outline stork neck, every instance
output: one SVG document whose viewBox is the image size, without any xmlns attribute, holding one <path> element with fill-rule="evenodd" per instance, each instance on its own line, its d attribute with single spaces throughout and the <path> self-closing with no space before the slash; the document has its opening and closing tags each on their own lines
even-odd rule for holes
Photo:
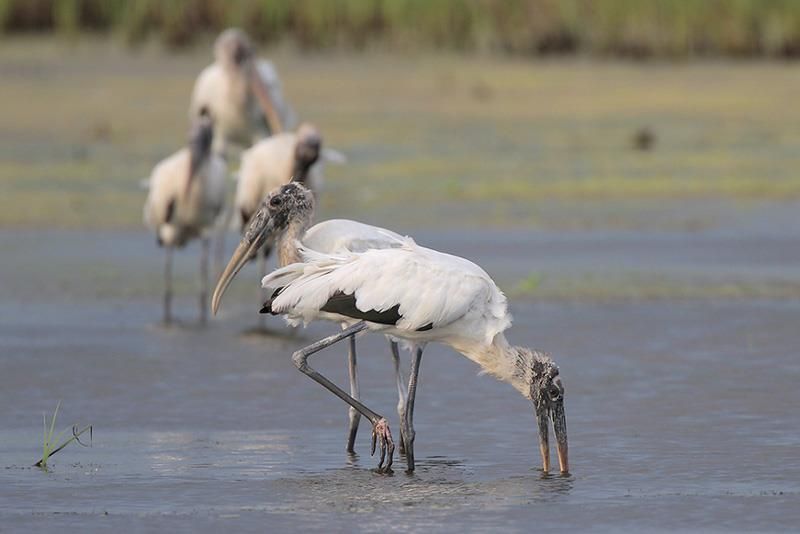
<svg viewBox="0 0 800 534">
<path fill-rule="evenodd" d="M 306 216 L 292 220 L 276 241 L 279 267 L 283 267 L 290 264 L 301 262 L 302 260 L 297 249 L 296 242 L 302 239 L 306 231 L 311 226 L 311 216 Z"/>
<path fill-rule="evenodd" d="M 299 158 L 295 157 L 293 168 L 293 181 L 300 183 L 307 186 L 307 182 L 308 178 L 309 170 L 313 162 L 303 158 Z"/>
<path fill-rule="evenodd" d="M 533 356 L 532 351 L 524 347 L 511 346 L 503 334 L 499 332 L 490 345 L 477 345 L 472 341 L 450 343 L 452 347 L 482 367 L 483 372 L 489 374 L 502 381 L 509 383 L 525 397 L 530 397 L 530 380 Z"/>
<path fill-rule="evenodd" d="M 243 68 L 230 61 L 221 63 L 227 80 L 226 98 L 237 106 L 249 105 L 248 101 L 252 98 L 250 88 L 250 74 L 247 68 Z"/>
</svg>

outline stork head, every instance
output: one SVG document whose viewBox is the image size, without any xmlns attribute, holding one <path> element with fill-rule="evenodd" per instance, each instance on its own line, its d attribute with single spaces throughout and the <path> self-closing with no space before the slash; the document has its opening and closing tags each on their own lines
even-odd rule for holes
<svg viewBox="0 0 800 534">
<path fill-rule="evenodd" d="M 253 43 L 245 32 L 237 28 L 229 28 L 221 33 L 214 45 L 215 56 L 217 63 L 221 64 L 228 74 L 237 77 L 243 77 L 255 101 L 263 114 L 271 135 L 283 131 L 282 119 L 279 113 L 267 82 L 263 79 L 256 62 L 256 52 Z"/>
<path fill-rule="evenodd" d="M 189 133 L 189 143 L 190 147 L 196 147 L 205 153 L 209 152 L 212 144 L 214 129 L 214 121 L 208 108 L 204 106 L 200 110 L 198 115 L 193 121 Z"/>
<path fill-rule="evenodd" d="M 559 369 L 548 355 L 540 352 L 521 349 L 519 364 L 523 366 L 524 379 L 529 388 L 529 396 L 534 406 L 538 426 L 540 450 L 544 471 L 549 472 L 550 465 L 549 442 L 549 427 L 551 421 L 556 440 L 560 470 L 563 474 L 568 472 L 568 448 L 566 422 L 564 406 L 564 388 L 559 373 Z"/>
<path fill-rule="evenodd" d="M 204 107 L 200 110 L 199 115 L 195 118 L 190 129 L 188 143 L 190 155 L 189 174 L 186 184 L 186 194 L 188 194 L 200 166 L 210 153 L 213 139 L 214 127 L 212 118 L 208 108 Z"/>
<path fill-rule="evenodd" d="M 236 28 L 229 28 L 222 32 L 216 40 L 214 46 L 215 59 L 225 67 L 242 68 L 250 64 L 255 55 L 255 50 L 251 41 L 247 34 L 243 30 Z"/>
<path fill-rule="evenodd" d="M 307 175 L 309 168 L 319 159 L 322 142 L 322 138 L 317 128 L 313 125 L 309 123 L 302 123 L 297 131 L 297 138 L 294 156 L 295 160 L 293 178 L 296 182 L 306 183 Z"/>
<path fill-rule="evenodd" d="M 225 291 L 238 272 L 273 235 L 282 233 L 294 222 L 308 222 L 313 215 L 314 209 L 314 200 L 313 193 L 300 183 L 293 182 L 282 186 L 268 195 L 252 218 L 237 248 L 220 276 L 212 296 L 212 311 L 216 314 Z"/>
</svg>

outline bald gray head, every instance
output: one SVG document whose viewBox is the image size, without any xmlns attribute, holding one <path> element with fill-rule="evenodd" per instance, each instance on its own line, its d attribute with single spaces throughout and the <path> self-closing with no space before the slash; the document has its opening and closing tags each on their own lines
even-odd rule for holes
<svg viewBox="0 0 800 534">
<path fill-rule="evenodd" d="M 190 129 L 188 143 L 190 158 L 185 194 L 188 194 L 197 173 L 201 166 L 211 154 L 211 149 L 214 131 L 214 127 L 213 120 L 210 113 L 206 107 L 202 107 L 199 115 L 194 119 Z"/>
<path fill-rule="evenodd" d="M 220 306 L 222 297 L 234 277 L 265 243 L 274 238 L 278 244 L 279 264 L 284 265 L 298 260 L 294 242 L 309 224 L 313 217 L 314 207 L 313 193 L 301 184 L 293 182 L 276 189 L 263 202 L 251 219 L 237 248 L 220 276 L 212 296 L 212 309 L 215 314 Z"/>
<path fill-rule="evenodd" d="M 307 224 L 313 216 L 315 204 L 313 192 L 299 182 L 293 182 L 282 186 L 270 194 L 264 201 L 264 205 L 276 232 L 283 230 L 293 223 L 300 223 Z"/>
<path fill-rule="evenodd" d="M 191 147 L 195 147 L 201 153 L 205 154 L 209 152 L 212 144 L 214 129 L 214 121 L 208 108 L 204 105 L 200 110 L 198 115 L 193 120 L 189 132 L 188 140 Z"/>
<path fill-rule="evenodd" d="M 551 421 L 557 444 L 557 449 L 561 473 L 568 473 L 568 452 L 566 422 L 564 406 L 564 396 L 565 390 L 559 374 L 559 368 L 547 354 L 522 347 L 515 347 L 517 355 L 516 368 L 516 378 L 528 386 L 528 395 L 533 404 L 536 415 L 539 434 L 540 451 L 543 459 L 543 468 L 545 472 L 549 472 L 549 427 Z"/>
<path fill-rule="evenodd" d="M 250 64 L 255 56 L 255 49 L 248 35 L 242 30 L 238 28 L 229 28 L 221 33 L 215 42 L 214 47 L 215 60 L 227 68 L 242 68 Z"/>
</svg>

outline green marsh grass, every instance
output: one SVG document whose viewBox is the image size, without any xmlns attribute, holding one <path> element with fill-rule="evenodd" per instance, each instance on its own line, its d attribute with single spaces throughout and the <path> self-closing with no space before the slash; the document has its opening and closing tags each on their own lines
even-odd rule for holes
<svg viewBox="0 0 800 534">
<path fill-rule="evenodd" d="M 534 274 L 515 283 L 501 283 L 508 295 L 516 299 L 531 298 L 542 301 L 593 301 L 597 302 L 651 300 L 748 300 L 762 299 L 781 300 L 794 300 L 800 297 L 800 283 L 792 280 L 772 280 L 768 279 L 754 280 L 730 278 L 726 279 L 715 276 L 682 277 L 640 272 L 597 272 L 584 274 L 568 274 L 550 273 L 544 278 Z"/>
<path fill-rule="evenodd" d="M 276 63 L 288 95 L 301 116 L 318 124 L 326 143 L 349 156 L 346 166 L 327 165 L 319 219 L 345 216 L 409 231 L 426 226 L 573 228 L 653 228 L 653 218 L 634 206 L 684 205 L 692 201 L 724 201 L 732 205 L 800 200 L 800 106 L 793 106 L 800 84 L 795 66 L 779 62 L 709 62 L 634 64 L 612 61 L 542 61 L 435 54 L 408 57 L 378 52 L 359 54 L 301 54 L 291 48 L 275 47 L 260 51 Z M 142 229 L 141 211 L 145 196 L 138 184 L 159 160 L 181 147 L 186 139 L 188 98 L 196 75 L 211 59 L 210 50 L 204 46 L 169 55 L 156 45 L 133 52 L 107 39 L 80 41 L 68 46 L 55 38 L 14 38 L 0 46 L 0 116 L 0 228 Z M 645 126 L 655 134 L 654 148 L 646 152 L 632 149 L 630 136 Z M 710 220 L 702 213 L 689 226 L 707 226 Z M 675 229 L 685 226 L 682 221 L 661 219 Z M 234 171 L 239 158 L 230 159 Z"/>
<path fill-rule="evenodd" d="M 62 431 L 56 435 L 54 435 L 56 421 L 61 402 L 59 401 L 51 417 L 49 426 L 48 427 L 47 415 L 43 413 L 43 440 L 42 447 L 43 451 L 41 459 L 34 464 L 35 467 L 39 467 L 46 470 L 48 466 L 48 462 L 50 457 L 62 450 L 68 445 L 73 442 L 86 446 L 80 440 L 80 436 L 89 431 L 90 443 L 92 438 L 92 425 L 88 425 L 79 430 L 77 425 L 72 426 L 72 436 L 62 442 L 62 439 L 67 430 Z"/>
<path fill-rule="evenodd" d="M 204 34 L 215 33 L 232 24 L 243 27 L 262 43 L 291 42 L 304 49 L 363 49 L 376 46 L 396 50 L 441 50 L 478 51 L 520 55 L 537 55 L 583 53 L 628 57 L 747 56 L 794 57 L 800 55 L 800 3 L 789 0 L 360 0 L 0 0 L 0 28 L 7 32 L 49 31 L 72 37 L 82 33 L 108 32 L 120 35 L 132 45 L 154 36 L 171 47 L 185 47 Z"/>
</svg>

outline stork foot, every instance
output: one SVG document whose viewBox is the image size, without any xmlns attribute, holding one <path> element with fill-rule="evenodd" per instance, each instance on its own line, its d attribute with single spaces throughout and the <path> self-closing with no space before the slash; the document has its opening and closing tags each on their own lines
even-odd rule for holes
<svg viewBox="0 0 800 534">
<path fill-rule="evenodd" d="M 372 433 L 372 437 L 371 454 L 374 455 L 376 450 L 376 445 L 380 445 L 380 457 L 376 472 L 388 474 L 393 472 L 391 468 L 393 462 L 394 444 L 388 422 L 385 418 L 381 418 L 374 423 Z"/>
</svg>

